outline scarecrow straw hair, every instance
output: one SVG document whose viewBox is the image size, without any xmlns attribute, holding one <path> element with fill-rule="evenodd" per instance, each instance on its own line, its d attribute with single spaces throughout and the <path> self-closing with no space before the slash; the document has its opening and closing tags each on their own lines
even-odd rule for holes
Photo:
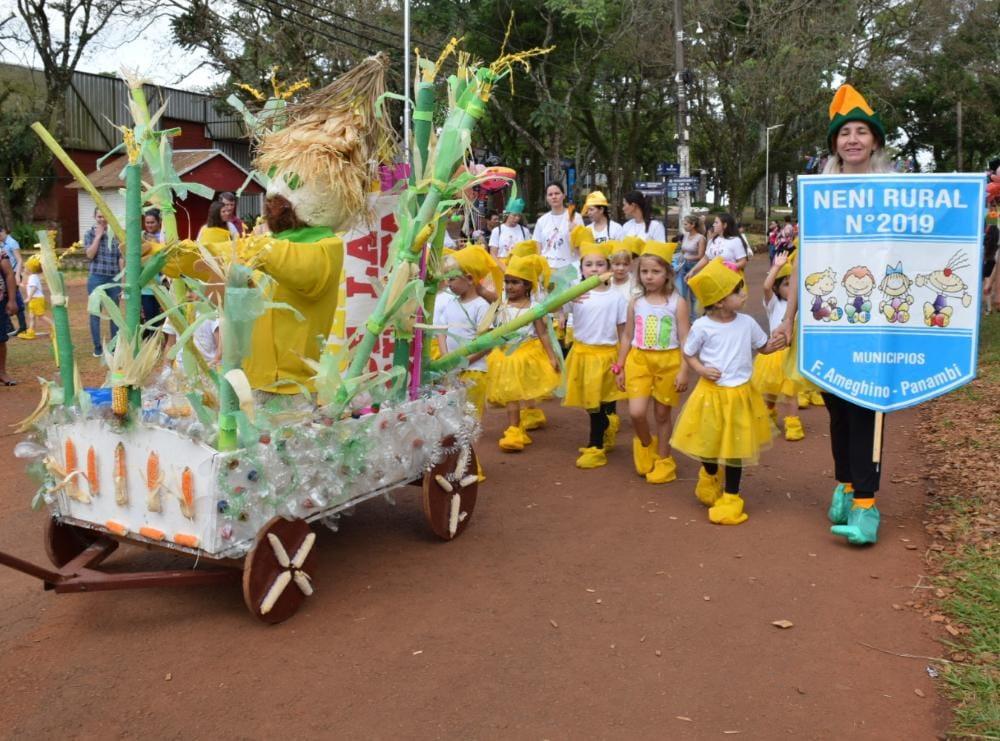
<svg viewBox="0 0 1000 741">
<path fill-rule="evenodd" d="M 382 53 L 368 58 L 332 83 L 286 108 L 290 124 L 279 131 L 267 133 L 259 143 L 256 167 L 260 172 L 294 173 L 300 181 L 320 190 L 329 190 L 331 199 L 343 201 L 346 211 L 356 213 L 364 208 L 369 184 L 377 178 L 379 163 L 391 161 L 395 151 L 397 136 L 388 116 L 382 112 L 388 58 Z"/>
</svg>

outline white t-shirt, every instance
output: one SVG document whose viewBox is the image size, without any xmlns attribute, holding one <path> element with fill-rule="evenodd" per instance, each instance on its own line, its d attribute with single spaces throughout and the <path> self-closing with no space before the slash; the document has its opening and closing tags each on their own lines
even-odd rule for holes
<svg viewBox="0 0 1000 741">
<path fill-rule="evenodd" d="M 633 306 L 634 320 L 634 332 L 631 341 L 631 346 L 639 349 L 659 351 L 673 349 L 679 346 L 677 331 L 677 310 L 679 295 L 677 291 L 672 291 L 665 304 L 652 304 L 643 296 L 637 297 Z"/>
<path fill-rule="evenodd" d="M 488 243 L 490 248 L 495 248 L 497 257 L 504 260 L 509 254 L 513 246 L 518 243 L 526 240 L 531 239 L 531 232 L 522 224 L 518 224 L 512 227 L 501 224 L 491 232 Z"/>
<path fill-rule="evenodd" d="M 638 295 L 641 295 L 642 289 L 636 285 L 635 276 L 630 274 L 628 280 L 622 283 L 617 283 L 612 279 L 610 286 L 611 290 L 619 292 L 628 302 Z"/>
<path fill-rule="evenodd" d="M 573 319 L 573 333 L 574 341 L 594 345 L 616 345 L 618 341 L 618 326 L 627 322 L 627 301 L 619 291 L 609 289 L 601 290 L 593 289 L 582 300 L 571 302 L 568 306 Z"/>
<path fill-rule="evenodd" d="M 624 235 L 622 226 L 613 220 L 609 220 L 603 229 L 599 230 L 591 223 L 588 227 L 592 234 L 596 243 L 600 243 L 611 240 L 620 240 Z"/>
<path fill-rule="evenodd" d="M 703 365 L 721 370 L 721 378 L 716 382 L 719 386 L 732 387 L 742 385 L 751 379 L 753 367 L 753 351 L 762 347 L 768 342 L 768 337 L 754 319 L 745 314 L 737 314 L 732 322 L 719 322 L 706 315 L 696 320 L 687 336 L 683 350 L 686 355 L 698 357 Z"/>
<path fill-rule="evenodd" d="M 763 302 L 767 312 L 770 332 L 775 332 L 783 321 L 786 313 L 787 302 L 778 297 L 777 293 L 772 293 L 771 299 Z"/>
<path fill-rule="evenodd" d="M 638 221 L 631 219 L 622 226 L 623 232 L 623 236 L 636 236 L 644 240 L 648 240 L 664 242 L 667 241 L 663 223 L 652 218 L 647 229 L 643 220 Z"/>
<path fill-rule="evenodd" d="M 453 294 L 438 294 L 435 299 L 433 323 L 438 326 L 447 326 L 447 334 L 444 334 L 446 350 L 450 353 L 478 336 L 478 328 L 489 308 L 489 303 L 479 296 L 465 303 Z M 468 370 L 486 372 L 486 361 L 484 356 L 469 364 Z"/>
<path fill-rule="evenodd" d="M 457 249 L 458 245 L 455 239 L 446 231 L 444 236 L 443 243 L 443 247 L 450 249 Z"/>
<path fill-rule="evenodd" d="M 569 233 L 572 228 L 583 223 L 582 219 L 578 213 L 574 213 L 572 225 L 568 217 L 568 212 L 564 212 L 556 217 L 551 211 L 539 217 L 534 229 L 533 239 L 538 242 L 541 256 L 546 259 L 550 267 L 554 270 L 577 261 L 577 256 L 571 248 L 569 240 Z"/>
<path fill-rule="evenodd" d="M 195 330 L 191 338 L 196 348 L 206 360 L 210 362 L 214 361 L 219 348 L 215 333 L 221 326 L 218 319 L 203 321 Z M 164 334 L 171 335 L 177 334 L 169 319 L 165 319 L 162 327 Z M 183 348 L 178 353 L 176 360 L 180 364 L 183 359 Z"/>
<path fill-rule="evenodd" d="M 536 306 L 537 302 L 531 302 L 528 306 L 522 307 L 516 307 L 504 302 L 499 306 L 494 319 L 493 326 L 498 327 L 503 325 L 516 319 Z M 534 321 L 514 331 L 514 339 L 521 340 L 532 338 L 536 336 Z"/>
<path fill-rule="evenodd" d="M 709 261 L 720 256 L 726 261 L 736 263 L 740 260 L 745 260 L 748 256 L 744 243 L 741 238 L 737 237 L 725 238 L 727 237 L 716 237 L 708 242 L 705 252 L 705 256 Z"/>
<path fill-rule="evenodd" d="M 34 298 L 44 297 L 41 274 L 36 273 L 32 273 L 28 275 L 27 284 L 27 294 L 24 300 L 29 301 Z"/>
</svg>

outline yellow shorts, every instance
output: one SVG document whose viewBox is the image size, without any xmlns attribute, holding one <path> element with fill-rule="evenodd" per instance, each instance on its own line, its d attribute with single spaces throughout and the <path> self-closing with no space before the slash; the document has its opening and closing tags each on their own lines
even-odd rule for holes
<svg viewBox="0 0 1000 741">
<path fill-rule="evenodd" d="M 679 395 L 675 387 L 675 381 L 682 364 L 681 352 L 679 348 L 661 351 L 631 348 L 627 356 L 625 366 L 625 382 L 628 398 L 646 398 L 651 397 L 665 406 L 678 406 Z"/>
<path fill-rule="evenodd" d="M 560 374 L 552 366 L 540 340 L 534 337 L 519 344 L 515 349 L 495 348 L 487 357 L 488 372 L 486 393 L 488 401 L 492 404 L 505 405 L 511 402 L 533 400 L 547 397 L 559 386 L 561 379 Z"/>
<path fill-rule="evenodd" d="M 774 428 L 763 400 L 748 382 L 736 387 L 722 387 L 702 377 L 686 402 L 677 420 L 670 443 L 673 448 L 699 461 L 728 465 L 748 465 L 758 462 L 760 451 L 770 446 Z"/>
<path fill-rule="evenodd" d="M 45 298 L 41 296 L 29 299 L 28 308 L 31 314 L 35 316 L 42 316 L 45 314 L 47 307 L 47 303 Z"/>
<path fill-rule="evenodd" d="M 563 404 L 566 406 L 579 407 L 589 410 L 598 409 L 603 402 L 614 401 L 625 398 L 625 393 L 618 389 L 611 367 L 617 361 L 618 351 L 617 345 L 591 345 L 575 341 L 566 359 L 565 373 L 566 377 L 566 391 Z"/>
<path fill-rule="evenodd" d="M 459 373 L 459 379 L 463 382 L 466 387 L 467 395 L 467 400 L 475 406 L 479 419 L 483 416 L 486 398 L 486 389 L 487 373 L 483 371 L 473 370 L 467 370 Z"/>
</svg>

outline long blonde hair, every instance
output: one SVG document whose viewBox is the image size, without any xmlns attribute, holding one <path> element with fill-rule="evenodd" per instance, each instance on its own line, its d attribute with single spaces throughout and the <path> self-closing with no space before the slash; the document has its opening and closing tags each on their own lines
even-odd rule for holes
<svg viewBox="0 0 1000 741">
<path fill-rule="evenodd" d="M 886 173 L 892 170 L 890 158 L 884 148 L 878 148 L 872 154 L 869 160 L 869 173 Z M 843 164 L 839 154 L 833 153 L 827 160 L 822 174 L 842 174 L 843 170 Z"/>
</svg>

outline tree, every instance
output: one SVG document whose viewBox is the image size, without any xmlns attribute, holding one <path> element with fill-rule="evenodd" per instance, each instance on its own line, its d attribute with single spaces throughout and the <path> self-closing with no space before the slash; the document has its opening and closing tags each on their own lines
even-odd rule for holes
<svg viewBox="0 0 1000 741">
<path fill-rule="evenodd" d="M 139 0 L 61 0 L 51 3 L 47 0 L 16 0 L 15 12 L 0 24 L 0 46 L 4 51 L 20 53 L 27 49 L 41 63 L 45 84 L 44 97 L 36 110 L 30 103 L 25 107 L 59 140 L 65 129 L 65 101 L 72 79 L 86 50 L 114 17 L 130 14 L 139 9 Z M 28 122 L 23 118 L 4 121 L 4 129 L 18 144 L 18 153 L 8 152 L 4 159 L 14 156 L 10 172 L 20 172 L 13 180 L 14 189 L 0 188 L 0 213 L 29 220 L 42 189 L 49 181 L 44 176 L 50 171 L 51 159 L 41 155 L 42 147 L 26 127 Z M 12 191 L 18 191 L 16 200 Z"/>
</svg>

